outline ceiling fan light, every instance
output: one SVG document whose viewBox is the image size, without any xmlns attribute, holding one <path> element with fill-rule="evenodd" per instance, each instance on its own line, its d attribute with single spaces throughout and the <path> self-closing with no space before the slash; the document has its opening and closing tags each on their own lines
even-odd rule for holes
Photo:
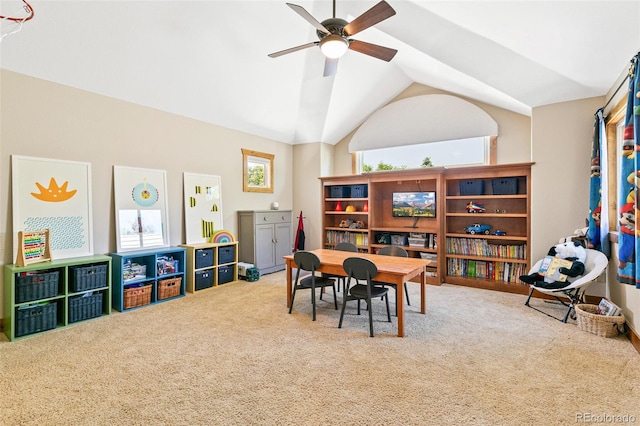
<svg viewBox="0 0 640 426">
<path fill-rule="evenodd" d="M 323 38 L 320 42 L 320 48 L 322 52 L 326 57 L 334 59 L 339 58 L 348 50 L 349 45 L 347 40 L 340 36 L 336 34 L 332 34 Z"/>
</svg>

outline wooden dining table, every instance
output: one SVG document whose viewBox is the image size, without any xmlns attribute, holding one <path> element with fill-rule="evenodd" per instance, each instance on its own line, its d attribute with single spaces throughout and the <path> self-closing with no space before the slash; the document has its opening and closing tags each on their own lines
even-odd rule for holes
<svg viewBox="0 0 640 426">
<path fill-rule="evenodd" d="M 419 276 L 420 294 L 420 309 L 422 314 L 426 314 L 426 267 L 430 264 L 429 260 L 418 258 L 410 258 L 364 253 L 357 253 L 327 249 L 309 250 L 318 256 L 321 263 L 316 272 L 343 276 L 347 275 L 343 268 L 343 261 L 350 257 L 361 257 L 371 260 L 379 270 L 374 280 L 396 285 L 397 294 L 398 337 L 404 337 L 404 283 Z M 293 268 L 297 267 L 293 254 L 283 256 L 286 264 L 287 294 L 287 308 L 291 305 L 292 290 L 293 286 L 292 277 Z"/>
</svg>

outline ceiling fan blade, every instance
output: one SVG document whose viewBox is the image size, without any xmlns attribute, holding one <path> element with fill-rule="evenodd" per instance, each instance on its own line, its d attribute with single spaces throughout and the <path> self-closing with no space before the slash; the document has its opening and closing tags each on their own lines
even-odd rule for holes
<svg viewBox="0 0 640 426">
<path fill-rule="evenodd" d="M 338 58 L 328 58 L 328 56 L 325 60 L 325 63 L 323 77 L 327 77 L 335 75 L 337 71 L 338 62 Z"/>
<path fill-rule="evenodd" d="M 310 23 L 317 29 L 323 33 L 328 34 L 331 32 L 318 21 L 308 12 L 301 6 L 289 3 L 285 3 L 302 17 Z"/>
<path fill-rule="evenodd" d="M 349 40 L 349 49 L 383 60 L 388 62 L 394 57 L 398 50 L 356 40 Z"/>
<path fill-rule="evenodd" d="M 274 58 L 290 53 L 305 49 L 311 47 L 316 46 L 320 43 L 318 42 L 311 42 L 306 44 L 294 47 L 280 51 L 269 54 L 268 55 L 269 57 Z"/>
<path fill-rule="evenodd" d="M 354 35 L 396 14 L 395 10 L 384 0 L 378 3 L 355 19 L 344 27 L 344 32 L 349 36 Z"/>
</svg>

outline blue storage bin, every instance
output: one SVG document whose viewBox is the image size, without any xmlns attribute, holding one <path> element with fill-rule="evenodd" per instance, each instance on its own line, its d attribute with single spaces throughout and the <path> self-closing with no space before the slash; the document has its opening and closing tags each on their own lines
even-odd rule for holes
<svg viewBox="0 0 640 426">
<path fill-rule="evenodd" d="M 459 182 L 460 195 L 466 196 L 469 195 L 484 195 L 484 180 L 464 180 Z"/>
<path fill-rule="evenodd" d="M 330 189 L 330 198 L 347 198 L 351 197 L 351 186 L 331 186 Z"/>
<path fill-rule="evenodd" d="M 351 195 L 350 193 L 351 198 L 364 198 L 368 197 L 368 185 L 364 184 L 360 184 L 356 185 L 352 185 L 351 188 Z"/>
<path fill-rule="evenodd" d="M 502 178 L 492 179 L 492 190 L 494 195 L 514 195 L 518 193 L 518 179 L 514 177 L 512 178 Z"/>
<path fill-rule="evenodd" d="M 218 268 L 218 285 L 219 285 L 227 283 L 234 281 L 234 267 L 232 266 L 222 266 Z"/>
<path fill-rule="evenodd" d="M 218 265 L 222 264 L 233 263 L 235 262 L 235 246 L 224 246 L 218 248 Z"/>
</svg>

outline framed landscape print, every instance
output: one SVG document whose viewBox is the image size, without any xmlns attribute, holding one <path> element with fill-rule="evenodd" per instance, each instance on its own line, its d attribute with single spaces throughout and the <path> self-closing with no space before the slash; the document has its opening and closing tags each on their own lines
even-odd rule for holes
<svg viewBox="0 0 640 426">
<path fill-rule="evenodd" d="M 118 166 L 114 166 L 114 189 L 117 251 L 122 252 L 157 247 L 169 247 L 169 231 L 166 171 Z"/>
<path fill-rule="evenodd" d="M 49 230 L 51 258 L 56 259 L 93 255 L 91 179 L 91 163 L 12 155 L 13 245 L 13 256 L 15 260 L 19 245 L 18 232 L 29 232 Z"/>
<path fill-rule="evenodd" d="M 220 176 L 189 173 L 184 172 L 184 197 L 186 244 L 194 244 L 208 242 L 215 232 L 223 229 L 223 218 L 221 194 L 221 180 Z"/>
</svg>

